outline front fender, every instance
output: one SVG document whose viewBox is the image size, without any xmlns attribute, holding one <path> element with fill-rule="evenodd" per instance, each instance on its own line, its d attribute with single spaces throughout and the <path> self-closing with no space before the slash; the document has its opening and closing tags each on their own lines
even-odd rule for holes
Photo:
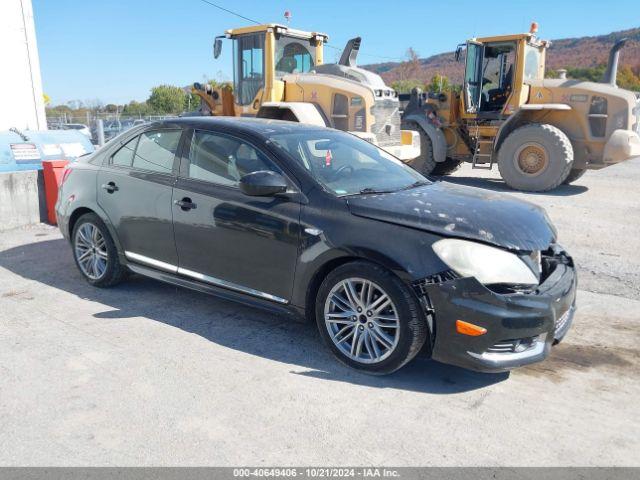
<svg viewBox="0 0 640 480">
<path fill-rule="evenodd" d="M 426 117 L 419 115 L 410 115 L 403 118 L 403 123 L 413 122 L 417 124 L 428 136 L 431 141 L 433 150 L 434 160 L 439 163 L 446 161 L 447 143 L 444 134 L 441 129 L 434 126 L 434 125 L 427 121 Z"/>
<path fill-rule="evenodd" d="M 323 224 L 308 217 L 309 223 L 315 227 L 305 228 L 301 234 L 301 251 L 296 269 L 291 303 L 306 308 L 308 289 L 314 287 L 317 278 L 322 279 L 330 270 L 348 261 L 365 260 L 376 264 L 392 272 L 408 285 L 415 281 L 446 269 L 442 262 L 433 252 L 431 246 L 440 236 L 426 232 L 360 217 L 349 214 L 343 218 L 344 222 L 335 222 L 332 228 L 322 231 Z"/>
<path fill-rule="evenodd" d="M 545 112 L 554 111 L 572 111 L 571 106 L 564 104 L 559 104 L 546 103 L 542 104 L 527 104 L 523 105 L 512 113 L 501 125 L 494 141 L 494 151 L 498 151 L 502 143 L 511 132 L 528 121 L 533 122 L 535 118 L 544 116 Z"/>
</svg>

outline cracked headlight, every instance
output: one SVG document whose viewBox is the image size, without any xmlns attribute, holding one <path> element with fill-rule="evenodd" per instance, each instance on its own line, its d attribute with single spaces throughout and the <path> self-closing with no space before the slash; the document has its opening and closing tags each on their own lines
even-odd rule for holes
<svg viewBox="0 0 640 480">
<path fill-rule="evenodd" d="M 539 281 L 537 277 L 529 267 L 516 255 L 501 249 L 470 241 L 455 239 L 443 239 L 434 243 L 432 248 L 441 260 L 462 277 L 474 277 L 483 284 L 537 285 Z"/>
</svg>

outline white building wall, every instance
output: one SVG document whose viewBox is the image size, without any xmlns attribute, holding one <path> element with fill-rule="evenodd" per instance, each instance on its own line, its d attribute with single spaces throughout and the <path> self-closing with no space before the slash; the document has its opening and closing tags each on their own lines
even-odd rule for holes
<svg viewBox="0 0 640 480">
<path fill-rule="evenodd" d="M 46 124 L 40 68 L 36 39 L 32 5 L 31 0 L 0 0 L 0 131 L 14 127 L 20 129 L 43 130 L 47 128 Z"/>
</svg>

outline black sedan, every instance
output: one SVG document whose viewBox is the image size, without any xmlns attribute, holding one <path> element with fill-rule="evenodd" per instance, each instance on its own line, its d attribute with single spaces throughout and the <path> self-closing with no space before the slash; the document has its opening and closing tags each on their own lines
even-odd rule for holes
<svg viewBox="0 0 640 480">
<path fill-rule="evenodd" d="M 131 271 L 170 283 L 280 311 L 293 312 L 317 323 L 321 336 L 338 359 L 357 370 L 384 375 L 397 370 L 422 351 L 436 360 L 481 371 L 502 371 L 544 359 L 569 328 L 575 308 L 576 274 L 572 259 L 556 241 L 556 232 L 542 208 L 506 196 L 429 180 L 374 145 L 344 132 L 281 121 L 205 117 L 176 119 L 134 127 L 93 154 L 72 164 L 65 174 L 56 209 L 60 231 L 70 241 L 77 266 L 88 282 L 97 287 L 114 286 Z"/>
</svg>

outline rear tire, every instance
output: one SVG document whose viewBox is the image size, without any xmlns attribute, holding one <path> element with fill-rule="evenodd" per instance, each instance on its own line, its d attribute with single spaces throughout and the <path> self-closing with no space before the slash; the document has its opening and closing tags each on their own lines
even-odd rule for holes
<svg viewBox="0 0 640 480">
<path fill-rule="evenodd" d="M 562 183 L 566 185 L 570 184 L 579 179 L 585 174 L 587 170 L 585 169 L 572 169 L 567 177 Z"/>
<path fill-rule="evenodd" d="M 556 188 L 566 180 L 573 164 L 574 154 L 570 140 L 561 130 L 554 126 L 546 124 L 528 124 L 517 129 L 510 133 L 501 146 L 498 155 L 498 164 L 500 173 L 505 182 L 512 188 L 518 190 L 537 192 L 547 191 Z"/>
<path fill-rule="evenodd" d="M 321 284 L 316 299 L 315 311 L 317 324 L 321 337 L 339 361 L 364 373 L 379 375 L 389 374 L 399 369 L 416 356 L 428 337 L 428 326 L 419 301 L 411 289 L 392 273 L 381 267 L 365 261 L 358 261 L 345 264 L 330 272 Z"/>
<path fill-rule="evenodd" d="M 93 286 L 102 288 L 114 286 L 122 281 L 127 276 L 127 268 L 120 263 L 117 250 L 109 231 L 99 216 L 94 213 L 86 213 L 77 220 L 74 226 L 71 238 L 74 259 L 79 270 L 87 282 Z"/>
</svg>

